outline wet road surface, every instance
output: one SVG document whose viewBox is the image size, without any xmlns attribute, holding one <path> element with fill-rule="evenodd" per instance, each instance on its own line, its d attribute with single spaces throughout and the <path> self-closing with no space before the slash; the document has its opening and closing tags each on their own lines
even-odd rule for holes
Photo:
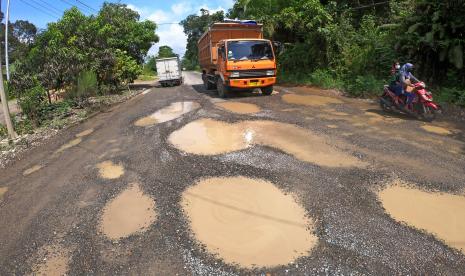
<svg viewBox="0 0 465 276">
<path fill-rule="evenodd" d="M 383 113 L 374 102 L 340 97 L 334 92 L 302 87 L 278 87 L 273 95 L 245 94 L 224 100 L 217 98 L 214 91 L 204 91 L 199 74 L 186 72 L 184 86 L 172 88 L 154 88 L 83 123 L 64 132 L 41 147 L 33 150 L 0 173 L 0 275 L 44 274 L 49 275 L 115 274 L 162 275 L 313 274 L 432 274 L 465 275 L 465 127 L 458 122 L 441 120 L 428 124 L 399 115 Z"/>
</svg>

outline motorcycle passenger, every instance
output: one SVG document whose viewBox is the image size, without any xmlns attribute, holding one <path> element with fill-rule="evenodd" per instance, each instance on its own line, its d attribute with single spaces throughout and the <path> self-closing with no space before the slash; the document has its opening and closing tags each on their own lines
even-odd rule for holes
<svg viewBox="0 0 465 276">
<path fill-rule="evenodd" d="M 401 67 L 399 62 L 395 62 L 397 63 L 394 63 L 391 69 L 391 79 L 389 85 L 389 89 L 394 92 L 397 96 L 401 96 L 404 92 L 403 91 L 403 86 L 401 82 L 401 76 L 400 71 Z"/>
</svg>

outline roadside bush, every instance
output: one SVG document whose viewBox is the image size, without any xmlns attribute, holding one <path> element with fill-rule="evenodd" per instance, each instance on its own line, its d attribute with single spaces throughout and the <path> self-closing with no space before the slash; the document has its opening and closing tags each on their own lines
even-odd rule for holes
<svg viewBox="0 0 465 276">
<path fill-rule="evenodd" d="M 52 104 L 45 105 L 41 108 L 40 113 L 40 117 L 41 121 L 53 120 L 54 119 L 59 119 L 67 117 L 70 115 L 70 111 L 72 107 L 73 103 L 71 101 L 65 100 L 66 101 L 52 103 Z"/>
<path fill-rule="evenodd" d="M 118 48 L 115 52 L 116 56 L 116 61 L 113 74 L 114 79 L 119 83 L 123 84 L 127 84 L 131 83 L 138 78 L 138 77 L 142 72 L 142 66 L 140 65 L 124 51 L 118 50 Z"/>
<path fill-rule="evenodd" d="M 29 119 L 25 118 L 26 119 L 19 120 L 13 119 L 14 128 L 16 133 L 20 135 L 28 134 L 32 134 L 34 132 L 34 128 L 33 124 Z"/>
<path fill-rule="evenodd" d="M 372 75 L 364 75 L 362 76 L 358 76 L 354 79 L 346 80 L 346 84 L 345 89 L 349 95 L 356 97 L 368 97 L 378 95 L 382 90 L 383 85 L 384 81 L 378 79 Z"/>
<path fill-rule="evenodd" d="M 435 92 L 436 99 L 437 101 L 442 102 L 452 103 L 460 106 L 465 107 L 465 89 L 443 87 L 439 89 L 438 89 L 436 93 Z"/>
<path fill-rule="evenodd" d="M 73 100 L 80 104 L 88 98 L 97 95 L 98 87 L 97 76 L 95 72 L 86 70 L 81 72 L 78 76 L 75 85 L 70 89 L 66 95 L 66 98 Z"/>
<path fill-rule="evenodd" d="M 22 97 L 17 100 L 23 112 L 32 123 L 34 126 L 38 126 L 40 124 L 41 116 L 41 111 L 43 107 L 46 103 L 47 96 L 46 91 L 38 81 L 36 81 L 34 86 L 26 90 L 22 93 Z"/>
<path fill-rule="evenodd" d="M 343 82 L 336 77 L 335 74 L 331 73 L 329 70 L 325 70 L 319 69 L 315 71 L 310 75 L 310 80 L 312 84 L 321 87 L 325 89 L 335 89 L 342 88 L 343 86 Z"/>
</svg>

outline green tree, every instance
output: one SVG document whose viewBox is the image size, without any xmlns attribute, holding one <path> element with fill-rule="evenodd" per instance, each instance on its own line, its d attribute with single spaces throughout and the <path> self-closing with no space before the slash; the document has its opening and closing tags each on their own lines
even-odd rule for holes
<svg viewBox="0 0 465 276">
<path fill-rule="evenodd" d="M 199 65 L 198 60 L 198 48 L 197 43 L 200 38 L 207 29 L 209 25 L 215 22 L 220 22 L 224 20 L 224 12 L 220 11 L 212 14 L 207 10 L 201 8 L 201 15 L 194 14 L 190 15 L 180 23 L 184 27 L 184 32 L 187 36 L 186 52 L 183 58 L 183 66 L 190 70 L 196 69 Z"/>
<path fill-rule="evenodd" d="M 160 46 L 158 53 L 157 58 L 162 58 L 177 57 L 178 55 L 174 53 L 173 49 L 169 46 L 165 46 L 167 45 L 163 46 Z"/>
<path fill-rule="evenodd" d="M 73 94 L 79 88 L 79 98 L 87 97 L 95 94 L 94 89 L 87 89 L 97 83 L 97 88 L 101 91 L 116 91 L 119 86 L 133 81 L 141 71 L 143 62 L 151 46 L 159 40 L 155 33 L 156 23 L 149 21 L 140 21 L 138 14 L 123 4 L 115 3 L 105 3 L 97 15 L 86 16 L 76 8 L 68 9 L 57 22 L 48 24 L 47 28 L 38 35 L 33 27 L 26 22 L 18 22 L 12 26 L 12 30 L 23 43 L 28 46 L 27 53 L 15 63 L 10 87 L 20 98 L 37 85 L 36 81 L 39 81 L 40 86 L 44 87 L 50 101 L 50 91 L 66 91 Z M 31 99 L 37 99 L 37 97 L 27 97 Z"/>
</svg>

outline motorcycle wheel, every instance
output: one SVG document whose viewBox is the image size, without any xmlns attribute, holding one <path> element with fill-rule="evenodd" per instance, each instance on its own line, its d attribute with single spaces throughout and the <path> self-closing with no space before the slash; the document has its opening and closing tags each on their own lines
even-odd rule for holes
<svg viewBox="0 0 465 276">
<path fill-rule="evenodd" d="M 426 122 L 431 122 L 436 118 L 436 114 L 435 110 L 428 106 L 424 106 L 423 104 L 423 110 L 422 119 Z"/>
</svg>

